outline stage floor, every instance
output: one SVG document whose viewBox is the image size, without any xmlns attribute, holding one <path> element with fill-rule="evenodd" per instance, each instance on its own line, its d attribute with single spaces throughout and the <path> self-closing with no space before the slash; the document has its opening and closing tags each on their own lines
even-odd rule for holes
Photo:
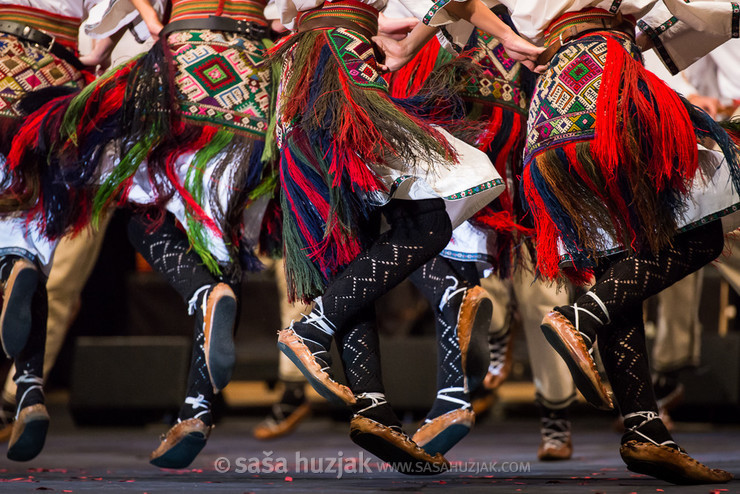
<svg viewBox="0 0 740 494">
<path fill-rule="evenodd" d="M 157 437 L 167 429 L 164 425 L 138 428 L 76 428 L 63 408 L 52 410 L 52 425 L 45 450 L 36 460 L 23 465 L 0 459 L 0 492 L 101 492 L 124 491 L 154 493 L 173 493 L 203 491 L 244 493 L 265 491 L 282 492 L 367 492 L 380 491 L 427 492 L 447 490 L 454 492 L 561 493 L 586 492 L 626 493 L 671 492 L 711 493 L 740 492 L 740 481 L 718 486 L 678 487 L 627 471 L 618 456 L 619 435 L 612 431 L 612 418 L 597 412 L 591 417 L 577 418 L 574 423 L 574 459 L 565 462 L 547 463 L 536 461 L 539 432 L 536 417 L 484 422 L 447 455 L 456 471 L 429 477 L 411 477 L 390 471 L 382 471 L 380 465 L 351 442 L 348 436 L 348 424 L 324 418 L 309 419 L 291 436 L 268 442 L 260 442 L 252 438 L 251 429 L 257 422 L 257 417 L 228 417 L 215 429 L 207 446 L 189 470 L 165 471 L 150 466 L 147 461 L 149 453 L 157 444 Z M 740 427 L 679 424 L 675 435 L 682 446 L 703 462 L 726 469 L 740 476 Z"/>
</svg>

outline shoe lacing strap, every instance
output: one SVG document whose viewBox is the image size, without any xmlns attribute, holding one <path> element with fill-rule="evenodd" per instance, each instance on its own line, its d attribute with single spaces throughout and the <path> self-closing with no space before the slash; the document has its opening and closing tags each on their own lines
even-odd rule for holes
<svg viewBox="0 0 740 494">
<path fill-rule="evenodd" d="M 437 399 L 453 403 L 460 406 L 458 409 L 462 410 L 466 410 L 471 409 L 472 405 L 469 401 L 452 396 L 448 396 L 447 393 L 465 393 L 466 389 L 462 387 L 450 387 L 438 390 L 436 397 Z M 426 419 L 425 422 L 426 424 L 432 421 L 430 419 Z"/>
<path fill-rule="evenodd" d="M 330 355 L 329 351 L 325 349 L 323 344 L 316 341 L 305 336 L 298 334 L 294 329 L 294 325 L 295 321 L 291 321 L 289 329 L 293 330 L 296 336 L 303 342 L 307 341 L 313 343 L 321 349 L 315 352 L 311 352 L 311 354 L 315 359 L 315 360 L 320 362 L 324 366 L 320 369 L 328 373 L 331 367 L 329 365 L 326 359 L 322 358 L 320 355 L 324 354 L 326 355 Z"/>
<path fill-rule="evenodd" d="M 315 300 L 315 305 L 313 310 L 308 314 L 304 314 L 304 317 L 301 322 L 312 325 L 313 326 L 330 336 L 334 335 L 337 327 L 328 319 L 324 313 L 323 304 L 321 297 L 317 297 Z"/>
<path fill-rule="evenodd" d="M 636 417 L 642 417 L 644 420 L 637 425 L 629 428 L 628 430 L 637 434 L 645 439 L 649 442 L 656 445 L 670 446 L 671 445 L 678 447 L 677 443 L 672 440 L 665 441 L 661 443 L 658 443 L 648 436 L 638 430 L 636 430 L 653 420 L 660 420 L 659 413 L 652 411 L 640 411 L 624 415 L 623 419 L 625 420 Z"/>
<path fill-rule="evenodd" d="M 198 300 L 199 296 L 204 292 L 210 289 L 212 285 L 208 284 L 210 285 L 205 285 L 199 288 L 188 301 L 188 315 L 194 315 L 197 308 Z M 207 292 L 203 297 L 201 304 L 203 315 L 206 311 L 207 298 Z"/>
<path fill-rule="evenodd" d="M 362 409 L 356 412 L 356 414 L 361 414 L 364 412 L 381 405 L 387 404 L 387 401 L 385 397 L 384 393 L 374 392 L 367 392 L 355 396 L 356 400 L 358 401 L 363 399 L 367 399 L 371 400 L 371 404 L 365 408 Z"/>
<path fill-rule="evenodd" d="M 300 322 L 306 324 L 313 326 L 329 336 L 334 336 L 337 327 L 324 315 L 323 304 L 321 297 L 317 297 L 314 301 L 314 308 L 309 314 L 304 314 Z M 328 372 L 330 369 L 328 362 L 329 359 L 321 357 L 320 355 L 330 355 L 329 351 L 325 348 L 323 344 L 297 333 L 294 328 L 295 320 L 292 320 L 289 327 L 302 341 L 308 341 L 313 343 L 321 349 L 311 353 L 315 359 L 323 364 L 322 371 Z"/>
<path fill-rule="evenodd" d="M 491 361 L 489 367 L 489 371 L 496 373 L 502 368 L 505 363 L 506 357 L 510 336 L 510 330 L 502 330 L 499 334 L 493 335 L 489 338 L 489 348 Z"/>
<path fill-rule="evenodd" d="M 545 446 L 552 447 L 560 447 L 568 441 L 570 437 L 570 421 L 563 419 L 552 419 L 548 417 L 542 417 L 542 424 L 541 433 L 544 440 Z"/>
<path fill-rule="evenodd" d="M 198 393 L 198 397 L 186 397 L 185 404 L 191 405 L 194 411 L 200 408 L 206 409 L 198 413 L 192 418 L 198 418 L 201 416 L 210 412 L 210 405 L 209 401 L 205 399 L 204 395 Z M 178 419 L 178 423 L 182 420 Z"/>
<path fill-rule="evenodd" d="M 464 393 L 466 392 L 465 388 L 461 387 L 451 387 L 438 390 L 436 398 L 460 405 L 462 409 L 466 409 L 472 407 L 469 401 L 454 397 L 455 396 L 448 396 L 447 393 Z"/>
<path fill-rule="evenodd" d="M 22 404 L 27 395 L 31 390 L 38 389 L 43 393 L 43 378 L 30 374 L 26 370 L 24 374 L 19 377 L 15 380 L 16 386 L 23 384 L 33 384 L 26 389 L 18 402 L 17 407 L 15 418 L 17 420 L 20 413 L 23 407 Z"/>
<path fill-rule="evenodd" d="M 458 288 L 459 281 L 456 277 L 452 276 L 446 276 L 444 280 L 450 280 L 454 283 L 447 287 L 444 292 L 439 305 L 439 310 L 442 311 L 444 307 L 449 301 L 453 297 L 457 294 L 466 290 L 467 287 Z"/>
<path fill-rule="evenodd" d="M 596 294 L 588 290 L 585 295 L 587 295 L 594 299 L 606 317 L 606 321 L 603 320 L 590 311 L 579 306 L 574 302 L 573 307 L 575 314 L 575 328 L 587 342 L 587 345 L 589 349 L 589 353 L 592 353 L 593 347 L 593 342 L 589 336 L 580 331 L 580 319 L 579 312 L 584 312 L 596 320 L 601 325 L 609 324 L 611 321 L 609 313 L 605 305 Z"/>
<path fill-rule="evenodd" d="M 271 411 L 272 411 L 272 416 L 270 416 L 265 420 L 271 420 L 274 425 L 278 425 L 278 421 L 283 421 L 294 412 L 297 408 L 296 406 L 290 405 L 283 403 L 278 402 L 278 403 L 273 404 Z"/>
</svg>

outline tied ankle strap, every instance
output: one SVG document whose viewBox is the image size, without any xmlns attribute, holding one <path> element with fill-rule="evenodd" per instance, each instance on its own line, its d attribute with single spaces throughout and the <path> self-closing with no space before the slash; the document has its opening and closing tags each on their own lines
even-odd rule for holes
<svg viewBox="0 0 740 494">
<path fill-rule="evenodd" d="M 438 390 L 436 398 L 442 400 L 461 405 L 461 409 L 467 409 L 471 407 L 471 405 L 468 401 L 452 396 L 448 396 L 447 393 L 465 393 L 467 389 L 460 387 L 451 387 Z"/>
<path fill-rule="evenodd" d="M 330 336 L 334 335 L 336 331 L 336 327 L 327 317 L 324 311 L 322 298 L 319 297 L 314 300 L 315 304 L 314 309 L 308 314 L 304 315 L 305 318 L 302 322 L 313 326 Z"/>
<path fill-rule="evenodd" d="M 203 415 L 210 412 L 210 404 L 201 393 L 196 397 L 186 397 L 185 403 L 192 406 L 193 410 L 196 410 L 200 408 L 204 408 L 204 410 L 196 414 L 193 418 L 198 418 Z M 178 423 L 180 420 L 178 418 Z"/>
<path fill-rule="evenodd" d="M 554 419 L 543 417 L 541 432 L 547 446 L 554 447 L 559 447 L 565 443 L 570 439 L 570 422 L 565 419 Z"/>
<path fill-rule="evenodd" d="M 27 372 L 15 380 L 16 386 L 23 384 L 33 384 L 27 388 L 22 395 L 20 400 L 18 400 L 16 415 L 15 416 L 16 420 L 18 419 L 20 412 L 23 408 L 23 402 L 30 391 L 37 389 L 43 393 L 43 379 L 37 376 L 29 374 Z"/>
<path fill-rule="evenodd" d="M 206 310 L 207 298 L 207 292 L 211 287 L 213 285 L 204 285 L 197 290 L 193 295 L 188 302 L 188 315 L 194 315 L 197 308 L 198 300 L 201 294 L 205 293 L 201 302 L 202 311 L 205 315 Z"/>
<path fill-rule="evenodd" d="M 444 307 L 449 301 L 453 297 L 457 294 L 467 289 L 467 287 L 458 288 L 459 280 L 452 276 L 446 276 L 444 280 L 451 280 L 455 283 L 452 285 L 447 287 L 444 292 L 439 305 L 439 310 L 442 311 Z"/>
<path fill-rule="evenodd" d="M 584 294 L 590 296 L 599 306 L 606 318 L 606 321 L 604 321 L 596 315 L 590 311 L 581 307 L 579 307 L 577 303 L 572 304 L 575 314 L 575 328 L 588 342 L 588 346 L 591 352 L 593 345 L 591 337 L 580 331 L 580 319 L 579 312 L 584 312 L 590 316 L 600 324 L 602 325 L 609 324 L 611 321 L 609 313 L 604 303 L 600 299 L 599 297 L 592 292 L 589 291 Z"/>
<path fill-rule="evenodd" d="M 639 435 L 649 442 L 655 445 L 672 446 L 679 447 L 673 440 L 670 440 L 659 443 L 640 431 L 637 430 L 653 420 L 660 420 L 659 414 L 654 411 L 639 411 L 622 416 L 625 421 L 632 418 L 639 417 L 645 419 L 637 425 L 628 428 L 628 431 Z"/>
<path fill-rule="evenodd" d="M 356 396 L 356 400 L 358 401 L 363 399 L 367 399 L 371 400 L 371 404 L 368 406 L 356 412 L 356 414 L 360 414 L 378 406 L 383 405 L 387 403 L 384 393 L 374 392 L 366 392 Z"/>
</svg>

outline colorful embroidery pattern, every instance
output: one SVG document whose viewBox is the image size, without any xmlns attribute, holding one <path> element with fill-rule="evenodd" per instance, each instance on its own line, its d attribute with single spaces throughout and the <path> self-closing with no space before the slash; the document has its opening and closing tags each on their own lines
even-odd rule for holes
<svg viewBox="0 0 740 494">
<path fill-rule="evenodd" d="M 264 8 L 267 2 L 263 0 L 178 0 L 173 3 L 172 10 L 171 21 L 186 19 L 201 18 L 214 15 L 239 19 L 256 23 L 262 26 L 267 26 L 268 24 L 264 17 Z"/>
<path fill-rule="evenodd" d="M 266 54 L 263 44 L 245 38 L 237 34 L 206 31 L 174 32 L 168 39 L 177 68 L 175 80 L 182 97 L 181 110 L 185 118 L 215 125 L 223 125 L 236 131 L 263 139 L 268 127 L 270 70 L 268 64 L 263 63 Z"/>
<path fill-rule="evenodd" d="M 452 0 L 436 0 L 433 5 L 421 21 L 428 26 L 429 24 L 439 10 L 445 7 Z"/>
<path fill-rule="evenodd" d="M 3 4 L 0 14 L 0 21 L 7 21 L 29 26 L 33 28 L 55 37 L 55 43 L 60 44 L 71 50 L 76 50 L 81 19 L 51 13 L 44 10 L 22 5 L 13 5 Z"/>
<path fill-rule="evenodd" d="M 356 85 L 362 87 L 387 91 L 387 82 L 379 75 L 373 47 L 369 40 L 357 32 L 342 28 L 338 28 L 325 31 L 328 43 L 340 64 L 344 69 L 350 80 Z"/>
<path fill-rule="evenodd" d="M 15 36 L 0 33 L 0 117 L 18 118 L 20 116 L 14 105 L 25 93 L 47 87 L 67 85 L 81 88 L 83 84 L 83 77 L 76 69 L 32 44 L 20 41 Z"/>
<path fill-rule="evenodd" d="M 552 60 L 550 67 L 538 80 L 529 115 L 527 140 L 525 151 L 525 163 L 530 161 L 534 155 L 549 148 L 561 146 L 566 142 L 590 140 L 594 137 L 596 117 L 597 97 L 606 60 L 607 46 L 604 37 L 590 37 L 565 45 Z M 628 41 L 624 41 L 623 46 L 632 52 L 632 56 L 639 60 L 639 51 Z"/>
<path fill-rule="evenodd" d="M 479 30 L 477 34 L 477 49 L 473 54 L 473 60 L 484 70 L 480 78 L 471 78 L 470 84 L 466 89 L 466 98 L 480 100 L 509 107 L 520 112 L 526 112 L 527 106 L 527 97 L 520 89 L 521 79 L 521 64 L 509 58 L 506 54 L 502 44 L 498 39 Z"/>
</svg>

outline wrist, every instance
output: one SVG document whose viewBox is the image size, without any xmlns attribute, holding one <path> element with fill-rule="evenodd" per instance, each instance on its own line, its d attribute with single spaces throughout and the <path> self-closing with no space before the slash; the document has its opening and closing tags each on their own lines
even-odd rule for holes
<svg viewBox="0 0 740 494">
<path fill-rule="evenodd" d="M 505 45 L 509 45 L 519 38 L 519 37 L 509 26 L 505 26 L 505 28 L 499 37 L 499 40 Z"/>
<path fill-rule="evenodd" d="M 401 56 L 407 59 L 413 58 L 414 54 L 414 47 L 408 36 L 402 40 L 398 42 L 401 48 Z"/>
</svg>

